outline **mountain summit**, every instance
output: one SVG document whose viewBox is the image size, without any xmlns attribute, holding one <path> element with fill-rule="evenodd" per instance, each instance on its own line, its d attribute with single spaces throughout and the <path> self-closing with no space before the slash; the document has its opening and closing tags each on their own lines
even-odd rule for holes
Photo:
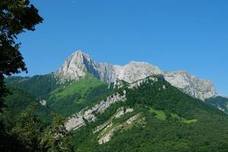
<svg viewBox="0 0 228 152">
<path fill-rule="evenodd" d="M 87 71 L 89 73 L 96 74 L 93 72 L 96 72 L 96 63 L 85 53 L 80 50 L 79 50 L 75 52 L 69 57 L 68 57 L 62 66 L 57 72 L 60 77 L 67 80 L 78 80 L 86 75 Z"/>
<path fill-rule="evenodd" d="M 56 73 L 57 77 L 62 81 L 73 80 L 78 80 L 85 77 L 87 74 L 91 74 L 97 78 L 108 83 L 116 82 L 114 81 L 119 80 L 123 80 L 130 83 L 138 80 L 143 79 L 151 75 L 158 74 L 163 75 L 166 80 L 174 86 L 180 89 L 184 92 L 196 98 L 203 100 L 213 97 L 217 95 L 216 90 L 212 83 L 207 80 L 202 80 L 186 72 L 181 71 L 177 72 L 164 72 L 158 67 L 154 65 L 144 62 L 131 61 L 129 64 L 123 65 L 114 65 L 106 63 L 98 63 L 93 60 L 89 55 L 80 50 L 75 51 L 69 58 L 67 58 L 63 65 L 60 67 Z"/>
</svg>

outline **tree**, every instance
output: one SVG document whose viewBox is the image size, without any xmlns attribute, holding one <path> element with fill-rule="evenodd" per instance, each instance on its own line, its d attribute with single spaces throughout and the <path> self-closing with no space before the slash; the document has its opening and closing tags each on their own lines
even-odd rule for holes
<svg viewBox="0 0 228 152">
<path fill-rule="evenodd" d="M 35 111 L 37 110 L 38 106 L 38 104 L 33 104 L 29 106 L 28 106 L 25 111 L 22 112 L 17 119 L 13 128 L 11 129 L 10 134 L 11 134 L 17 138 L 17 140 L 21 142 L 27 150 L 27 151 L 31 151 L 38 152 L 42 151 L 42 147 L 40 143 L 41 143 L 43 128 L 44 128 L 43 124 L 37 115 Z"/>
<path fill-rule="evenodd" d="M 22 56 L 19 49 L 21 44 L 16 42 L 16 41 L 19 34 L 27 30 L 35 31 L 35 25 L 36 25 L 42 22 L 42 17 L 38 14 L 38 10 L 31 4 L 29 0 L 1 0 L 0 3 L 0 110 L 1 110 L 4 104 L 3 105 L 3 100 L 4 96 L 8 93 L 4 82 L 4 78 L 13 74 L 23 72 L 21 71 L 26 71 L 27 73 L 27 69 Z"/>
<path fill-rule="evenodd" d="M 47 127 L 42 136 L 42 140 L 41 144 L 43 148 L 43 151 L 58 152 L 73 152 L 74 150 L 74 148 L 72 142 L 72 137 L 71 133 L 67 131 L 64 125 L 64 118 L 59 115 L 55 113 L 53 113 L 53 118 L 52 123 L 51 125 Z"/>
<path fill-rule="evenodd" d="M 11 127 L 13 128 L 8 128 L 9 136 L 4 136 L 4 139 L 8 139 L 11 141 L 4 142 L 4 146 L 1 150 L 1 144 L 0 147 L 1 151 L 4 147 L 4 150 L 11 151 L 15 151 L 15 149 L 24 149 L 21 151 L 44 152 L 72 152 L 74 151 L 72 142 L 71 133 L 66 130 L 64 124 L 64 118 L 63 118 L 59 115 L 54 113 L 52 114 L 53 118 L 52 123 L 47 126 L 40 118 L 37 114 L 37 111 L 39 107 L 39 103 L 35 103 L 30 105 L 22 112 L 21 112 L 15 121 L 15 124 Z M 14 144 L 10 146 L 9 146 L 12 142 Z"/>
<path fill-rule="evenodd" d="M 32 4 L 30 4 L 29 0 L 1 0 L 0 3 L 0 113 L 4 104 L 4 98 L 9 92 L 6 87 L 4 82 L 4 78 L 13 74 L 18 73 L 22 71 L 27 71 L 24 61 L 19 49 L 21 44 L 16 42 L 18 34 L 22 33 L 26 30 L 31 30 L 31 31 L 35 30 L 35 25 L 42 22 L 43 19 L 39 16 L 38 11 Z M 12 148 L 11 143 L 15 146 L 23 148 L 23 145 L 18 146 L 19 141 L 9 135 L 5 132 L 4 125 L 0 121 L 0 138 L 9 142 L 5 143 L 0 140 L 0 149 L 6 148 L 8 152 L 10 147 Z"/>
</svg>

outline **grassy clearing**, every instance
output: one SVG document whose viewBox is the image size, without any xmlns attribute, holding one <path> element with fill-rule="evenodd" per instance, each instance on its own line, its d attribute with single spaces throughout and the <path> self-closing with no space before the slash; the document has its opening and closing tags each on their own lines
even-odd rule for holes
<svg viewBox="0 0 228 152">
<path fill-rule="evenodd" d="M 148 110 L 152 113 L 154 113 L 156 118 L 160 120 L 166 120 L 167 117 L 166 116 L 165 112 L 161 110 L 157 110 L 151 107 L 150 106 L 150 110 Z"/>
<path fill-rule="evenodd" d="M 70 115 L 81 110 L 83 108 L 90 105 L 94 102 L 99 101 L 99 100 L 102 96 L 106 96 L 106 93 L 110 91 L 107 88 L 107 84 L 90 75 L 88 75 L 84 78 L 83 78 L 79 81 L 74 81 L 64 84 L 53 91 L 51 93 L 47 100 L 48 104 L 49 107 L 55 111 L 61 114 L 65 117 Z"/>
<path fill-rule="evenodd" d="M 196 123 L 198 120 L 196 119 L 186 119 L 182 117 L 181 117 L 178 115 L 174 113 L 171 113 L 171 117 L 180 121 L 183 123 L 188 124 Z"/>
<path fill-rule="evenodd" d="M 188 124 L 196 123 L 198 120 L 197 119 L 193 119 L 187 120 L 186 119 L 182 121 L 183 123 Z"/>
<path fill-rule="evenodd" d="M 99 86 L 104 84 L 104 83 L 93 77 L 88 75 L 89 76 L 87 76 L 79 81 L 73 82 L 73 83 L 61 88 L 59 88 L 52 93 L 52 95 L 56 96 L 58 98 L 62 98 L 74 95 L 76 93 L 77 93 L 83 96 L 84 95 L 90 90 L 93 88 L 95 88 Z"/>
</svg>

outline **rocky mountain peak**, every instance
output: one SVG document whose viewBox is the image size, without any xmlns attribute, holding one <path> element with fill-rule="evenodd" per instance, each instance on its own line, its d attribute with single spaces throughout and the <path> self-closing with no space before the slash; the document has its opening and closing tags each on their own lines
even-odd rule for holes
<svg viewBox="0 0 228 152">
<path fill-rule="evenodd" d="M 85 64 L 85 62 L 91 62 L 92 61 L 89 55 L 85 53 L 81 50 L 76 50 L 76 52 L 72 53 L 72 55 L 67 59 L 70 63 L 71 64 Z"/>
<path fill-rule="evenodd" d="M 147 77 L 153 75 L 163 75 L 166 80 L 174 86 L 180 89 L 184 92 L 194 97 L 204 100 L 208 98 L 213 97 L 217 95 L 216 90 L 212 83 L 207 80 L 202 80 L 184 71 L 170 72 L 164 72 L 154 65 L 144 62 L 132 61 L 128 64 L 124 65 L 115 65 L 104 63 L 97 63 L 92 59 L 91 59 L 89 55 L 80 50 L 78 50 L 70 56 L 59 69 L 55 74 L 62 80 L 78 80 L 83 77 L 87 74 L 91 74 L 99 79 L 108 83 L 114 82 L 118 80 L 123 80 L 130 83 Z"/>
<path fill-rule="evenodd" d="M 123 66 L 116 65 L 114 66 L 114 70 L 116 74 L 116 78 L 120 80 L 123 80 L 131 83 L 132 82 L 137 81 L 137 80 L 145 78 L 151 75 L 157 74 L 161 74 L 162 72 L 158 67 L 145 62 L 131 61 L 130 63 Z"/>
<path fill-rule="evenodd" d="M 72 53 L 72 55 L 66 59 L 64 63 L 59 69 L 57 72 L 58 77 L 59 77 L 63 80 L 78 80 L 86 75 L 86 73 L 91 72 L 91 73 L 96 72 L 96 63 L 91 59 L 89 55 L 80 50 L 75 51 L 77 52 Z"/>
</svg>

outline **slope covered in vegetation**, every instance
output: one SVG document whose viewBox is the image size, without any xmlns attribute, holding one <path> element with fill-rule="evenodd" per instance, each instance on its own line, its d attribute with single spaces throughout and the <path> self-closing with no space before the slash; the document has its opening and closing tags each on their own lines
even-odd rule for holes
<svg viewBox="0 0 228 152">
<path fill-rule="evenodd" d="M 170 152 L 174 151 L 187 152 L 191 151 L 196 152 L 224 152 L 228 150 L 228 130 L 226 129 L 228 126 L 228 118 L 225 114 L 210 106 L 183 93 L 166 82 L 162 77 L 158 77 L 159 80 L 156 82 L 149 80 L 139 86 L 132 89 L 127 89 L 127 101 L 118 103 L 112 106 L 104 113 L 98 116 L 95 122 L 87 125 L 86 127 L 76 130 L 74 136 L 76 151 L 109 151 L 118 152 L 127 151 Z M 133 111 L 122 115 L 119 117 L 115 117 L 122 106 L 125 110 L 132 107 Z"/>
<path fill-rule="evenodd" d="M 215 107 L 224 112 L 228 114 L 228 98 L 223 97 L 219 96 L 218 97 L 210 98 L 206 100 L 206 104 L 207 103 Z"/>
<path fill-rule="evenodd" d="M 104 96 L 106 96 L 112 92 L 111 89 L 108 88 L 108 84 L 105 83 L 92 76 L 88 75 L 87 76 L 79 81 L 74 81 L 68 82 L 62 85 L 54 90 L 49 94 L 47 99 L 48 103 L 47 103 L 50 108 L 56 112 L 59 113 L 64 116 L 69 116 L 74 113 L 77 112 L 83 108 L 92 104 L 100 99 Z"/>
<path fill-rule="evenodd" d="M 123 102 L 116 102 L 106 109 L 104 112 L 95 114 L 96 118 L 95 121 L 89 122 L 85 121 L 86 125 L 76 130 L 70 132 L 70 139 L 67 135 L 57 140 L 67 148 L 75 151 L 88 152 L 106 152 L 138 151 L 153 152 L 190 152 L 226 152 L 228 149 L 228 118 L 226 114 L 218 110 L 212 106 L 183 93 L 178 89 L 172 86 L 160 75 L 152 76 L 137 82 L 133 85 L 126 82 L 120 81 L 118 86 L 110 86 L 89 75 L 84 80 L 67 82 L 63 84 L 59 84 L 42 94 L 42 98 L 48 102 L 45 106 L 38 105 L 42 108 L 41 113 L 45 113 L 44 109 L 48 109 L 49 113 L 48 116 L 53 115 L 60 115 L 61 120 L 77 112 L 86 107 L 92 107 L 103 99 L 108 96 L 112 96 L 113 93 L 126 91 L 126 100 Z M 20 134 L 25 143 L 30 142 L 29 138 L 36 139 L 37 145 L 43 147 L 43 143 L 37 142 L 40 140 L 48 141 L 45 146 L 51 146 L 56 142 L 52 137 L 56 131 L 66 134 L 62 129 L 62 120 L 57 123 L 53 119 L 47 124 L 41 121 L 35 121 L 36 123 L 29 119 L 28 122 L 24 121 L 24 116 L 31 116 L 23 112 L 34 102 L 39 103 L 38 97 L 41 93 L 32 94 L 28 93 L 26 88 L 18 89 L 25 84 L 19 79 L 20 83 L 16 82 L 9 82 L 16 85 L 16 89 L 11 91 L 16 93 L 12 96 L 7 97 L 8 103 L 13 115 L 16 112 L 22 113 L 15 117 L 16 126 L 12 126 L 12 132 Z M 22 127 L 28 123 L 32 128 L 25 131 Z M 34 114 L 37 116 L 46 117 L 39 114 L 40 109 Z M 36 91 L 42 88 L 37 85 Z M 29 131 L 29 136 L 25 133 Z M 38 82 L 32 84 L 39 84 Z M 38 127 L 32 127 L 33 125 Z"/>
</svg>

